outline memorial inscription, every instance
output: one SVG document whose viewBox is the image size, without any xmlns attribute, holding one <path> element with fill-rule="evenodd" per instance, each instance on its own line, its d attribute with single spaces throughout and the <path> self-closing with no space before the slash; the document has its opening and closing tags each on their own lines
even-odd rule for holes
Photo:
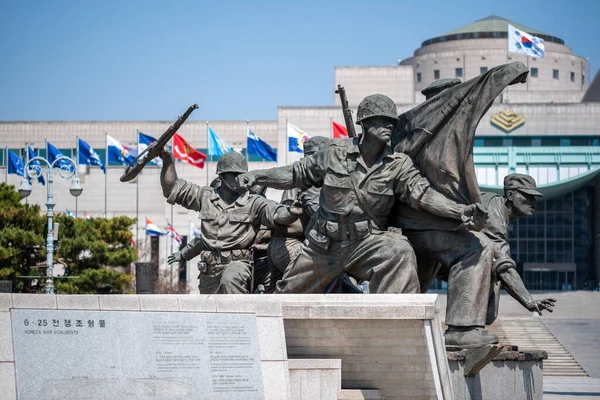
<svg viewBox="0 0 600 400">
<path fill-rule="evenodd" d="M 18 399 L 105 399 L 109 398 L 134 399 L 263 399 L 263 390 L 255 315 L 235 314 L 172 313 L 150 312 L 43 310 L 12 310 L 12 317 Z"/>
</svg>

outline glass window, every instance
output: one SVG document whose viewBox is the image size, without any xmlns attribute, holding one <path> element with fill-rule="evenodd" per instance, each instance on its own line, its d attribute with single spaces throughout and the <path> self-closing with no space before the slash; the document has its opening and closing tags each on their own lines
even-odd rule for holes
<svg viewBox="0 0 600 400">
<path fill-rule="evenodd" d="M 534 67 L 532 67 L 530 72 L 530 76 L 533 78 L 537 78 L 538 76 L 538 68 Z"/>
<path fill-rule="evenodd" d="M 474 143 L 474 147 L 484 147 L 484 139 L 478 138 L 476 138 Z"/>
<path fill-rule="evenodd" d="M 575 74 L 574 72 L 570 72 L 570 78 L 571 82 L 575 82 Z"/>
<path fill-rule="evenodd" d="M 487 72 L 488 71 L 488 67 L 482 66 L 484 67 L 480 67 L 480 74 L 483 74 Z"/>
<path fill-rule="evenodd" d="M 557 79 L 558 81 L 559 77 L 559 70 L 555 69 L 553 69 L 553 79 Z"/>
<path fill-rule="evenodd" d="M 588 138 L 582 138 L 576 137 L 570 139 L 570 145 L 573 146 L 586 146 L 590 145 L 590 139 Z"/>
<path fill-rule="evenodd" d="M 581 78 L 581 85 L 584 86 L 585 84 L 585 77 L 582 73 Z"/>
<path fill-rule="evenodd" d="M 421 73 L 419 72 L 416 74 L 417 82 L 421 82 Z"/>
<path fill-rule="evenodd" d="M 455 77 L 458 78 L 462 78 L 463 74 L 463 69 L 461 68 L 455 68 Z"/>
<path fill-rule="evenodd" d="M 434 72 L 434 79 L 440 79 L 440 72 L 441 71 L 437 70 L 432 71 Z"/>
<path fill-rule="evenodd" d="M 503 139 L 501 138 L 488 138 L 484 139 L 484 146 L 487 147 L 502 147 L 503 143 Z"/>
<path fill-rule="evenodd" d="M 560 146 L 563 147 L 569 147 L 571 144 L 571 140 L 568 138 L 561 138 L 560 141 Z"/>
<path fill-rule="evenodd" d="M 532 139 L 530 138 L 513 138 L 513 145 L 519 147 L 530 147 L 532 144 Z"/>
<path fill-rule="evenodd" d="M 550 137 L 548 138 L 541 138 L 541 146 L 560 146 L 561 141 L 560 138 L 554 138 Z"/>
</svg>

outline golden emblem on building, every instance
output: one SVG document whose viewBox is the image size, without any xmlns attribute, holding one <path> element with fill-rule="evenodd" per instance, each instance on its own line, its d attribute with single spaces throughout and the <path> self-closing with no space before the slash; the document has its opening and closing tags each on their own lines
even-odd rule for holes
<svg viewBox="0 0 600 400">
<path fill-rule="evenodd" d="M 495 126 L 503 131 L 507 133 L 512 131 L 523 125 L 525 123 L 525 119 L 522 114 L 510 109 L 506 109 L 502 111 L 495 114 L 491 117 L 491 124 Z"/>
</svg>

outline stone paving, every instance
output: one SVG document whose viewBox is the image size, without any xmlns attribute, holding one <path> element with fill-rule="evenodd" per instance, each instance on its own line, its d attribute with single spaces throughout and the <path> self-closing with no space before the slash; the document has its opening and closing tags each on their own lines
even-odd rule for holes
<svg viewBox="0 0 600 400">
<path fill-rule="evenodd" d="M 565 378 L 554 377 L 550 378 L 544 378 L 544 400 L 575 400 L 600 399 L 600 379 L 588 378 Z"/>
<path fill-rule="evenodd" d="M 600 292 L 582 291 L 573 292 L 532 292 L 534 298 L 539 299 L 551 297 L 557 299 L 557 304 L 553 313 L 544 312 L 542 317 L 530 313 L 507 294 L 501 295 L 499 319 L 523 319 L 540 318 L 544 324 L 556 338 L 569 352 L 589 374 L 590 378 L 558 377 L 544 377 L 544 399 L 577 400 L 600 399 L 600 306 Z M 446 295 L 440 292 L 442 321 L 445 315 Z"/>
</svg>

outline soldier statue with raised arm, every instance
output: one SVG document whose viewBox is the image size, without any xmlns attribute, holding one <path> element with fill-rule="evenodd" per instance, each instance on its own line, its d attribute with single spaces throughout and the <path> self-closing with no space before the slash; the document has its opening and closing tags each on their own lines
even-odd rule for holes
<svg viewBox="0 0 600 400">
<path fill-rule="evenodd" d="M 225 153 L 219 160 L 216 169 L 221 182 L 216 188 L 200 186 L 178 178 L 172 154 L 164 150 L 161 154 L 163 161 L 160 179 L 163 193 L 169 204 L 178 204 L 184 207 L 198 212 L 201 220 L 199 242 L 194 247 L 199 253 L 201 260 L 199 264 L 199 289 L 202 294 L 221 293 L 249 293 L 251 289 L 253 256 L 251 249 L 261 224 L 272 229 L 278 225 L 288 225 L 297 219 L 302 210 L 295 207 L 287 207 L 258 195 L 239 192 L 236 188 L 236 177 L 240 174 L 247 172 L 247 161 L 244 156 L 236 152 Z M 174 261 L 180 258 L 190 259 L 197 255 L 185 248 L 170 259 Z"/>
</svg>

